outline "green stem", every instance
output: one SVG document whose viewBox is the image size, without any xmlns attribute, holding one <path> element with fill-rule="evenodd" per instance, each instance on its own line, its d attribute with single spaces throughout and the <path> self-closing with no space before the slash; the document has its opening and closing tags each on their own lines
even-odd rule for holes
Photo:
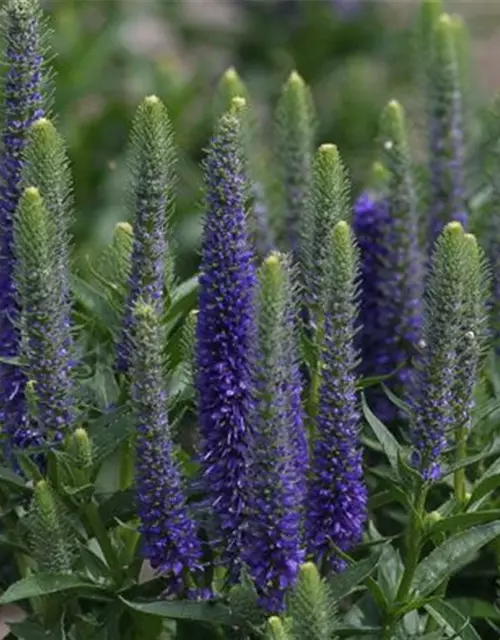
<svg viewBox="0 0 500 640">
<path fill-rule="evenodd" d="M 89 525 L 99 544 L 107 563 L 111 570 L 114 579 L 117 584 L 121 584 L 122 574 L 122 568 L 117 555 L 109 537 L 108 533 L 102 522 L 98 512 L 97 505 L 93 502 L 86 504 L 84 510 Z"/>
<path fill-rule="evenodd" d="M 464 506 L 466 501 L 466 484 L 465 467 L 455 470 L 454 479 L 454 484 L 456 501 L 460 506 Z M 456 462 L 459 463 L 466 458 L 467 452 L 466 427 L 462 426 L 457 430 L 456 437 Z"/>
<path fill-rule="evenodd" d="M 129 436 L 121 446 L 120 454 L 119 477 L 119 486 L 121 491 L 124 491 L 133 485 L 134 475 L 134 461 L 133 438 Z"/>
<path fill-rule="evenodd" d="M 321 350 L 324 336 L 323 319 L 321 314 L 316 314 L 317 322 L 314 332 L 313 342 L 316 358 L 313 369 L 311 373 L 311 380 L 306 409 L 308 420 L 308 428 L 311 441 L 314 437 L 315 425 L 315 419 L 317 414 L 319 401 L 319 392 L 321 380 Z"/>
<path fill-rule="evenodd" d="M 410 593 L 411 586 L 415 572 L 419 562 L 423 531 L 422 526 L 427 491 L 421 482 L 416 488 L 414 504 L 406 536 L 406 549 L 405 568 L 398 589 L 395 602 L 400 605 L 406 601 Z M 392 640 L 395 626 L 398 621 L 398 616 L 397 612 L 390 612 L 382 634 L 382 640 Z"/>
</svg>

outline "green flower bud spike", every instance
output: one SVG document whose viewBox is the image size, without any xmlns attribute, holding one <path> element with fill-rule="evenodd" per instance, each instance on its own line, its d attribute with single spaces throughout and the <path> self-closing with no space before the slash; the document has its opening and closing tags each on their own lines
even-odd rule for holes
<svg viewBox="0 0 500 640">
<path fill-rule="evenodd" d="M 278 616 L 274 616 L 269 619 L 267 625 L 266 640 L 292 640 L 292 636 L 287 632 L 285 624 Z"/>
<path fill-rule="evenodd" d="M 64 506 L 59 501 L 47 481 L 41 480 L 35 487 L 28 518 L 30 523 L 29 540 L 33 555 L 37 562 L 39 571 L 57 574 L 66 573 L 71 574 L 75 557 L 75 547 L 72 540 L 72 534 L 68 525 L 68 514 Z"/>
<path fill-rule="evenodd" d="M 325 289 L 326 267 L 330 252 L 330 234 L 336 223 L 342 220 L 348 221 L 350 217 L 350 186 L 346 170 L 336 146 L 332 144 L 324 144 L 319 147 L 314 158 L 312 196 L 310 202 L 305 210 L 301 226 L 302 270 L 310 305 L 317 310 L 321 305 L 320 296 Z"/>
<path fill-rule="evenodd" d="M 293 638 L 306 638 L 310 640 L 327 640 L 333 637 L 336 620 L 336 612 L 332 607 L 332 601 L 327 583 L 322 579 L 316 566 L 310 561 L 301 566 L 298 582 L 290 599 L 289 608 L 292 624 Z"/>
<path fill-rule="evenodd" d="M 297 72 L 293 72 L 284 86 L 277 108 L 276 119 L 276 132 L 277 158 L 282 188 L 282 199 L 283 213 L 282 226 L 285 232 L 288 247 L 296 260 L 300 260 L 300 244 L 301 222 L 307 207 L 311 192 L 313 155 L 314 149 L 315 125 L 314 107 L 310 90 Z"/>
</svg>

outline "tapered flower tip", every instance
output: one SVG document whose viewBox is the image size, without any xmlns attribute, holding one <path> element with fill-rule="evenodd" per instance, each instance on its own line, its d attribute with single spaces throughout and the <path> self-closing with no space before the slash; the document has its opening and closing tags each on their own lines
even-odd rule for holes
<svg viewBox="0 0 500 640">
<path fill-rule="evenodd" d="M 149 105 L 153 105 L 160 104 L 161 102 L 157 95 L 148 95 L 144 100 L 144 104 Z"/>
<path fill-rule="evenodd" d="M 36 504 L 40 508 L 42 513 L 47 514 L 51 514 L 54 509 L 54 503 L 52 491 L 47 481 L 45 480 L 41 480 L 35 485 L 34 494 L 34 499 Z"/>
<path fill-rule="evenodd" d="M 288 640 L 289 636 L 286 632 L 282 622 L 276 615 L 268 619 L 267 627 L 267 638 L 270 640 Z"/>
<path fill-rule="evenodd" d="M 26 188 L 22 196 L 22 200 L 23 200 L 29 203 L 35 203 L 42 202 L 42 198 L 39 189 L 31 186 Z"/>
<path fill-rule="evenodd" d="M 226 96 L 227 102 L 230 102 L 231 99 L 235 97 L 240 97 L 247 98 L 248 94 L 247 88 L 234 67 L 230 67 L 225 71 L 220 80 L 218 90 L 222 95 Z"/>
<path fill-rule="evenodd" d="M 470 251 L 478 252 L 479 248 L 476 236 L 470 233 L 466 233 L 464 236 L 464 241 L 465 239 L 466 244 Z"/>
<path fill-rule="evenodd" d="M 349 226 L 347 222 L 343 221 L 339 221 L 335 226 L 333 230 L 333 242 L 335 246 L 345 246 L 350 245 L 351 235 L 351 231 Z"/>
<path fill-rule="evenodd" d="M 247 102 L 244 98 L 240 96 L 236 96 L 231 100 L 230 111 L 232 115 L 240 116 L 247 106 Z"/>
<path fill-rule="evenodd" d="M 341 160 L 338 148 L 336 145 L 330 143 L 326 143 L 319 146 L 316 156 L 316 163 L 321 165 L 325 169 L 328 171 L 335 171 L 336 168 Z"/>
<path fill-rule="evenodd" d="M 369 181 L 370 187 L 375 190 L 379 190 L 385 186 L 390 177 L 390 173 L 383 163 L 379 161 L 375 161 L 372 165 L 370 173 Z"/>
<path fill-rule="evenodd" d="M 118 222 L 115 226 L 115 234 L 122 233 L 126 234 L 130 236 L 133 235 L 133 228 L 131 224 L 127 222 Z"/>
<path fill-rule="evenodd" d="M 76 462 L 79 468 L 85 468 L 92 465 L 93 457 L 92 443 L 87 432 L 84 428 L 79 427 L 66 439 L 66 449 L 70 455 Z"/>
<path fill-rule="evenodd" d="M 292 71 L 289 77 L 285 86 L 287 87 L 294 88 L 301 88 L 299 89 L 305 88 L 305 81 L 297 71 Z"/>
<path fill-rule="evenodd" d="M 260 271 L 260 281 L 263 292 L 273 300 L 279 293 L 283 284 L 285 273 L 284 275 L 283 265 L 284 255 L 278 252 L 272 252 L 264 261 Z"/>
<path fill-rule="evenodd" d="M 300 567 L 299 576 L 299 583 L 302 588 L 306 588 L 311 593 L 316 591 L 320 588 L 321 584 L 321 577 L 318 570 L 316 566 L 313 562 L 306 562 Z"/>
<path fill-rule="evenodd" d="M 445 225 L 442 233 L 447 235 L 449 237 L 459 237 L 463 235 L 464 231 L 461 223 L 457 221 L 453 221 Z"/>
<path fill-rule="evenodd" d="M 50 120 L 44 117 L 37 119 L 31 126 L 32 130 L 41 131 L 46 130 L 55 129 L 54 125 L 52 124 Z"/>
<path fill-rule="evenodd" d="M 395 143 L 399 143 L 404 138 L 405 122 L 405 113 L 401 104 L 395 100 L 391 100 L 386 106 L 382 113 L 381 126 L 381 132 L 383 139 L 384 148 L 389 151 L 391 150 Z"/>
</svg>

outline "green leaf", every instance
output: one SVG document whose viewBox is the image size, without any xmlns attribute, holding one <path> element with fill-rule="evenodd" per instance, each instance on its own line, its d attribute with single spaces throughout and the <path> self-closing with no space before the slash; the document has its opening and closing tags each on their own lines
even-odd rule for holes
<svg viewBox="0 0 500 640">
<path fill-rule="evenodd" d="M 27 621 L 17 623 L 9 623 L 9 626 L 12 636 L 21 640 L 63 640 L 59 629 L 50 631 L 44 628 L 35 622 Z"/>
<path fill-rule="evenodd" d="M 120 598 L 127 607 L 139 612 L 164 618 L 183 620 L 187 620 L 232 626 L 242 624 L 241 620 L 233 615 L 227 607 L 220 603 L 183 601 L 167 601 L 135 602 L 126 600 L 120 597 Z"/>
<path fill-rule="evenodd" d="M 391 467 L 397 475 L 399 468 L 398 462 L 401 449 L 400 445 L 384 424 L 376 417 L 367 405 L 364 395 L 362 397 L 362 406 L 364 415 L 375 436 L 380 443 L 389 461 Z"/>
<path fill-rule="evenodd" d="M 474 512 L 462 513 L 451 516 L 435 523 L 430 530 L 430 536 L 443 531 L 455 533 L 469 528 L 476 525 L 500 520 L 500 509 L 481 511 Z"/>
<path fill-rule="evenodd" d="M 494 604 L 477 598 L 470 598 L 464 597 L 462 598 L 452 598 L 447 601 L 457 610 L 458 610 L 465 616 L 469 618 L 482 619 L 488 619 L 499 622 L 500 620 L 500 612 Z"/>
<path fill-rule="evenodd" d="M 380 559 L 380 554 L 374 553 L 369 558 L 360 561 L 350 566 L 344 571 L 334 576 L 329 582 L 329 592 L 334 603 L 337 603 L 345 597 L 368 577 L 372 575 L 377 566 Z"/>
<path fill-rule="evenodd" d="M 55 593 L 76 590 L 89 591 L 103 594 L 107 593 L 107 589 L 103 586 L 89 582 L 76 575 L 56 574 L 40 573 L 20 580 L 12 585 L 4 592 L 0 598 L 0 605 L 3 605 L 34 597 L 38 597 Z"/>
<path fill-rule="evenodd" d="M 107 297 L 90 284 L 75 274 L 71 274 L 71 289 L 75 298 L 89 314 L 95 317 L 103 327 L 111 328 L 117 326 L 120 319 L 118 314 L 111 304 Z"/>
<path fill-rule="evenodd" d="M 453 632 L 459 632 L 459 637 L 463 640 L 480 640 L 482 639 L 466 617 L 465 617 L 447 601 L 437 600 L 431 604 L 427 604 L 425 608 L 434 619 L 447 630 Z"/>
<path fill-rule="evenodd" d="M 0 467 L 0 485 L 4 484 L 10 488 L 27 493 L 31 493 L 33 489 L 29 487 L 24 479 L 9 469 L 4 467 Z"/>
<path fill-rule="evenodd" d="M 9 548 L 18 552 L 29 555 L 29 550 L 22 542 L 22 541 L 10 539 L 6 534 L 0 534 L 0 547 Z"/>
<path fill-rule="evenodd" d="M 107 500 L 100 504 L 99 509 L 99 514 L 104 526 L 108 528 L 114 524 L 116 519 L 125 521 L 134 516 L 136 512 L 135 501 L 135 489 L 128 489 L 123 491 L 119 491 L 115 493 Z"/>
<path fill-rule="evenodd" d="M 447 540 L 441 545 L 432 551 L 417 567 L 412 584 L 413 591 L 422 597 L 430 594 L 446 579 L 470 562 L 470 557 L 477 552 L 484 546 L 500 535 L 500 521 L 491 523 L 480 525 L 472 528 Z"/>
<path fill-rule="evenodd" d="M 355 627 L 337 627 L 334 629 L 336 636 L 342 638 L 344 637 L 349 638 L 366 636 L 370 636 L 379 637 L 382 630 L 382 627 L 369 627 L 365 626 Z"/>
<path fill-rule="evenodd" d="M 471 498 L 471 503 L 477 502 L 499 487 L 500 487 L 500 473 L 497 473 L 493 475 L 484 476 L 476 485 L 473 490 Z M 496 462 L 500 462 L 500 460 Z"/>
</svg>

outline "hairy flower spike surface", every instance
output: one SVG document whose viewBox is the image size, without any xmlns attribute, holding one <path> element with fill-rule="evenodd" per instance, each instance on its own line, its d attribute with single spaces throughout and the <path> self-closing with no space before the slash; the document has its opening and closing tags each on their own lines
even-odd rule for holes
<svg viewBox="0 0 500 640">
<path fill-rule="evenodd" d="M 486 259 L 474 236 L 466 233 L 464 237 L 467 264 L 465 272 L 463 310 L 462 319 L 462 338 L 457 345 L 457 371 L 454 394 L 456 413 L 455 423 L 457 427 L 465 426 L 470 428 L 471 422 L 471 412 L 474 406 L 473 396 L 478 370 L 486 350 L 488 339 L 488 320 L 489 284 L 490 286 L 489 270 L 486 266 Z"/>
<path fill-rule="evenodd" d="M 5 359 L 19 356 L 19 335 L 16 327 L 18 311 L 14 283 L 14 265 L 13 232 L 14 216 L 21 193 L 21 184 L 24 161 L 23 157 L 28 129 L 33 122 L 44 115 L 47 106 L 45 65 L 46 39 L 45 26 L 37 0 L 9 0 L 4 9 L 1 22 L 5 37 L 5 75 L 3 81 L 3 115 L 2 146 L 0 162 L 0 356 Z M 5 433 L 10 441 L 6 446 L 21 446 L 25 443 L 24 434 L 18 430 L 24 419 L 24 400 L 23 387 L 25 380 L 19 368 L 2 361 L 0 365 L 1 417 Z M 14 432 L 21 436 L 21 440 L 17 441 Z"/>
<path fill-rule="evenodd" d="M 182 490 L 181 476 L 176 462 L 169 428 L 167 412 L 167 397 L 162 366 L 162 345 L 159 312 L 154 306 L 137 301 L 134 311 L 134 348 L 131 367 L 132 379 L 132 404 L 137 430 L 136 451 L 137 455 L 136 468 L 137 501 L 138 513 L 141 522 L 140 531 L 143 537 L 143 556 L 149 560 L 152 568 L 165 575 L 168 580 L 168 592 L 179 595 L 184 589 L 185 573 L 198 569 L 201 556 L 201 546 L 197 536 L 195 523 L 188 513 Z"/>
<path fill-rule="evenodd" d="M 25 155 L 25 165 L 23 171 L 23 184 L 27 187 L 35 187 L 39 190 L 47 209 L 55 221 L 57 254 L 58 265 L 63 283 L 65 306 L 68 307 L 70 303 L 69 278 L 70 250 L 70 228 L 73 222 L 73 182 L 65 142 L 52 123 L 47 118 L 40 118 L 33 123 L 28 132 L 27 147 Z"/>
<path fill-rule="evenodd" d="M 246 100 L 246 107 L 242 124 L 243 142 L 250 186 L 251 203 L 249 221 L 249 231 L 257 253 L 260 257 L 265 257 L 275 244 L 269 218 L 269 205 L 267 201 L 265 184 L 267 165 L 260 139 L 259 124 L 250 100 L 248 89 L 232 66 L 223 75 L 219 84 L 216 100 L 216 114 L 219 118 L 231 105 L 232 100 L 239 97 Z"/>
<path fill-rule="evenodd" d="M 197 385 L 202 443 L 201 459 L 204 485 L 213 514 L 217 541 L 226 550 L 222 561 L 229 565 L 231 577 L 237 573 L 236 561 L 240 557 L 247 500 L 250 416 L 253 408 L 252 367 L 256 326 L 254 306 L 256 275 L 249 243 L 245 212 L 247 185 L 241 141 L 241 122 L 244 99 L 235 98 L 231 109 L 219 120 L 204 163 L 206 195 L 206 215 L 203 233 L 198 322 L 196 331 Z"/>
<path fill-rule="evenodd" d="M 358 331 L 356 343 L 361 355 L 359 370 L 361 375 L 369 377 L 387 369 L 385 349 L 387 338 L 385 327 L 385 305 L 379 289 L 388 249 L 383 241 L 385 230 L 389 222 L 387 202 L 379 193 L 365 191 L 360 195 L 355 204 L 353 212 L 353 227 L 360 253 L 360 266 L 361 284 L 360 307 L 358 319 Z M 370 407 L 380 420 L 389 424 L 394 419 L 394 406 L 379 388 L 367 388 L 366 394 Z"/>
<path fill-rule="evenodd" d="M 134 329 L 133 308 L 139 297 L 150 303 L 158 310 L 161 316 L 164 310 L 164 289 L 168 275 L 167 244 L 168 222 L 174 199 L 173 191 L 175 180 L 174 172 L 175 158 L 172 129 L 166 109 L 157 96 L 148 96 L 139 107 L 133 125 L 131 137 L 131 150 L 129 198 L 134 224 L 133 245 L 128 294 L 126 298 L 123 325 L 123 333 L 118 348 L 118 369 L 126 374 L 130 364 L 130 355 Z"/>
<path fill-rule="evenodd" d="M 322 377 L 319 392 L 319 407 L 316 419 L 317 432 L 311 466 L 311 482 L 307 502 L 306 533 L 309 550 L 313 557 L 326 568 L 341 569 L 344 563 L 332 553 L 331 541 L 345 552 L 356 544 L 361 538 L 366 517 L 366 506 L 367 498 L 362 469 L 362 456 L 358 440 L 358 432 L 360 420 L 356 390 L 356 377 L 357 355 L 353 344 L 357 311 L 358 279 L 358 256 L 348 224 L 341 220 L 336 226 L 331 237 L 331 248 L 327 282 L 328 288 L 325 315 L 324 339 L 320 357 Z"/>
<path fill-rule="evenodd" d="M 464 165 L 465 160 L 464 141 L 463 88 L 463 75 L 460 70 L 457 48 L 456 25 L 451 17 L 445 14 L 440 17 L 435 26 L 430 44 L 432 56 L 427 72 L 428 102 L 428 129 L 430 168 L 430 243 L 434 242 L 446 223 L 454 220 L 459 221 L 466 229 L 468 222 Z"/>
<path fill-rule="evenodd" d="M 307 445 L 300 402 L 301 389 L 297 353 L 297 327 L 295 286 L 289 261 L 285 255 L 273 253 L 266 260 L 260 270 L 260 292 L 258 310 L 258 348 L 256 360 L 256 395 L 250 451 L 248 522 L 242 558 L 248 567 L 264 608 L 273 613 L 284 610 L 286 590 L 295 583 L 300 565 L 304 558 L 304 551 L 301 544 L 300 525 L 304 498 L 307 466 Z"/>
<path fill-rule="evenodd" d="M 73 563 L 76 557 L 76 547 L 69 521 L 69 513 L 47 481 L 41 480 L 35 486 L 28 516 L 30 526 L 29 533 L 29 541 L 32 552 L 38 564 L 39 571 L 56 574 L 71 574 L 73 567 Z"/>
<path fill-rule="evenodd" d="M 465 286 L 470 283 L 468 251 L 462 226 L 457 221 L 448 224 L 436 242 L 426 295 L 425 319 L 423 337 L 425 346 L 419 376 L 419 386 L 414 411 L 412 436 L 415 449 L 411 461 L 421 472 L 425 481 L 439 478 L 441 471 L 440 458 L 447 446 L 449 431 L 456 426 L 456 387 L 459 362 L 458 355 L 465 338 L 463 321 L 466 316 Z"/>
<path fill-rule="evenodd" d="M 305 276 L 306 290 L 310 298 L 310 305 L 317 308 L 321 306 L 321 295 L 325 288 L 325 268 L 329 258 L 329 234 L 337 222 L 341 220 L 346 220 L 350 217 L 349 184 L 346 171 L 336 146 L 331 144 L 323 144 L 316 153 L 313 165 L 313 177 L 312 196 L 301 221 L 302 241 L 302 268 Z"/>
<path fill-rule="evenodd" d="M 314 154 L 315 119 L 313 101 L 308 87 L 298 73 L 293 72 L 285 84 L 278 104 L 276 117 L 277 137 L 277 151 L 281 183 L 283 187 L 284 224 L 288 246 L 296 260 L 300 260 L 300 246 L 301 220 L 308 204 L 311 193 L 313 152 Z"/>
<path fill-rule="evenodd" d="M 21 198 L 14 222 L 14 233 L 16 266 L 15 279 L 18 303 L 21 313 L 21 334 L 20 357 L 21 369 L 28 379 L 33 382 L 36 408 L 35 415 L 28 416 L 29 428 L 35 421 L 47 442 L 59 442 L 63 436 L 74 424 L 76 410 L 72 374 L 72 363 L 69 343 L 71 342 L 69 313 L 65 298 L 65 280 L 61 273 L 56 220 L 45 204 L 38 189 L 29 186 Z"/>
</svg>

